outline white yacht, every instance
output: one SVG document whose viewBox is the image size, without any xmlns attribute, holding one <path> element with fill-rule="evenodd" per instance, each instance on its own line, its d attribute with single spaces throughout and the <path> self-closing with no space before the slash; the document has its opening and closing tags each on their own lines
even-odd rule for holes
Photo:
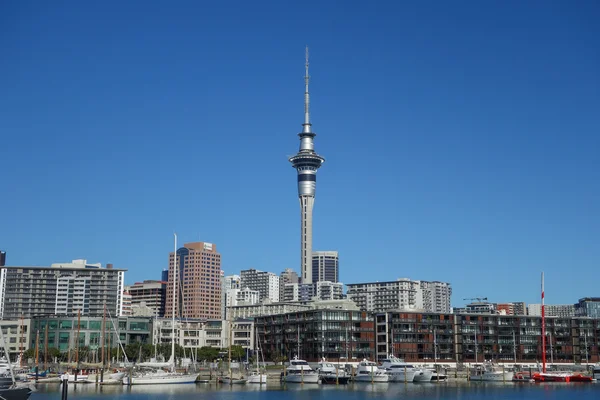
<svg viewBox="0 0 600 400">
<path fill-rule="evenodd" d="M 374 383 L 389 382 L 390 380 L 388 375 L 385 370 L 380 369 L 375 362 L 370 361 L 364 358 L 359 364 L 357 370 L 356 375 L 353 379 L 357 382 L 370 382 Z"/>
<path fill-rule="evenodd" d="M 413 382 L 431 382 L 433 375 L 433 371 L 427 368 L 416 366 L 417 370 L 413 379 Z"/>
<path fill-rule="evenodd" d="M 399 359 L 392 355 L 390 355 L 385 359 L 382 362 L 381 368 L 384 370 L 389 377 L 389 382 L 413 382 L 417 373 L 421 371 L 420 369 L 416 368 L 412 365 L 405 362 L 401 359 Z M 431 380 L 431 375 L 429 375 L 429 380 Z"/>
<path fill-rule="evenodd" d="M 174 384 L 195 383 L 197 376 L 195 375 L 183 374 L 175 372 L 167 372 L 161 369 L 156 370 L 151 370 L 136 373 L 133 377 L 127 376 L 123 377 L 123 385 L 151 385 Z"/>
<path fill-rule="evenodd" d="M 286 374 L 284 378 L 285 382 L 292 383 L 318 383 L 319 377 L 318 373 L 312 369 L 309 365 L 305 360 L 301 360 L 296 357 L 290 361 L 290 365 L 286 368 Z"/>
<path fill-rule="evenodd" d="M 337 367 L 333 364 L 329 362 L 324 358 L 318 363 L 317 370 L 322 384 L 347 384 L 350 378 L 346 371 Z"/>
<path fill-rule="evenodd" d="M 253 372 L 248 376 L 247 383 L 266 384 L 267 382 L 267 374 L 262 373 L 258 372 Z"/>
<path fill-rule="evenodd" d="M 476 366 L 474 370 L 470 374 L 470 381 L 482 381 L 505 382 L 512 382 L 514 372 L 509 370 L 503 370 L 499 367 L 491 363 L 487 362 L 485 364 Z"/>
<path fill-rule="evenodd" d="M 600 380 L 600 363 L 593 366 L 592 374 L 592 377 L 595 379 Z"/>
<path fill-rule="evenodd" d="M 256 328 L 255 333 L 256 342 L 256 346 L 258 350 L 256 356 L 256 370 L 249 375 L 248 379 L 248 383 L 259 384 L 266 384 L 268 376 L 266 373 L 262 373 L 260 369 L 260 359 L 262 356 L 263 368 L 264 366 L 264 356 L 263 356 L 258 333 L 258 328 Z"/>
</svg>

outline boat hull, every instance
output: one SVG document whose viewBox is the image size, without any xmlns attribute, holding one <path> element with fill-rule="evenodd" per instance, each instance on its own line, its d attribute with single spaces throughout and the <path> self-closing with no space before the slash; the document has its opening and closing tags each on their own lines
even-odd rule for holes
<svg viewBox="0 0 600 400">
<path fill-rule="evenodd" d="M 234 378 L 232 379 L 228 377 L 225 377 L 221 379 L 221 383 L 228 385 L 233 385 L 244 384 L 248 383 L 246 379 L 238 379 Z"/>
<path fill-rule="evenodd" d="M 267 382 L 267 374 L 253 374 L 255 375 L 250 375 L 248 378 L 248 383 L 259 384 L 266 384 Z"/>
<path fill-rule="evenodd" d="M 129 376 L 123 377 L 123 385 L 151 385 L 174 384 L 182 384 L 195 383 L 197 376 L 195 375 L 161 375 L 155 376 L 150 375 L 146 376 L 134 377 L 132 380 Z"/>
<path fill-rule="evenodd" d="M 415 373 L 413 380 L 413 382 L 430 382 L 432 378 L 433 374 L 433 372 L 428 370 L 420 370 Z"/>
<path fill-rule="evenodd" d="M 471 381 L 476 381 L 497 382 L 511 382 L 513 378 L 513 372 L 485 372 L 481 374 L 471 375 L 470 378 Z"/>
<path fill-rule="evenodd" d="M 33 391 L 29 388 L 16 388 L 12 389 L 0 389 L 0 399 L 11 400 L 27 400 L 30 396 Z"/>
<path fill-rule="evenodd" d="M 406 374 L 403 369 L 401 369 L 396 371 L 391 372 L 387 372 L 387 374 L 389 378 L 389 382 L 413 382 L 415 377 L 416 372 L 414 371 L 407 370 Z"/>
<path fill-rule="evenodd" d="M 356 382 L 373 383 L 386 383 L 390 381 L 388 375 L 381 375 L 375 374 L 371 376 L 372 375 L 363 374 L 365 375 L 358 375 L 354 377 L 354 381 Z"/>
<path fill-rule="evenodd" d="M 306 374 L 288 374 L 288 375 L 284 377 L 284 381 L 288 383 L 306 383 L 317 384 L 319 379 L 318 375 L 314 373 L 308 373 Z"/>
<path fill-rule="evenodd" d="M 326 375 L 321 375 L 320 378 L 322 384 L 333 384 L 331 385 L 340 384 L 348 384 L 350 377 L 348 376 L 344 376 Z"/>
</svg>

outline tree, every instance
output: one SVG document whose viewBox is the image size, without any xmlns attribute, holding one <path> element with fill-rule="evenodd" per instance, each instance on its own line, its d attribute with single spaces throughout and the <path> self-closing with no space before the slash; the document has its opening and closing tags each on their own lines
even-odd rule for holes
<svg viewBox="0 0 600 400">
<path fill-rule="evenodd" d="M 208 346 L 203 346 L 205 347 L 200 348 L 197 355 L 198 359 L 198 360 L 211 362 L 218 358 L 219 356 L 219 349 L 217 348 L 212 347 Z"/>
<path fill-rule="evenodd" d="M 238 345 L 234 345 L 232 346 L 231 347 L 231 354 L 232 360 L 240 360 L 244 357 L 245 357 L 246 352 L 244 348 L 242 346 Z"/>
</svg>

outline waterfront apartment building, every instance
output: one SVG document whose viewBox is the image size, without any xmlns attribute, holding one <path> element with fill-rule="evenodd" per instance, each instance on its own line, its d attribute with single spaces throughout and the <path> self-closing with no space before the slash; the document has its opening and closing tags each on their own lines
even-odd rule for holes
<svg viewBox="0 0 600 400">
<path fill-rule="evenodd" d="M 312 255 L 312 283 L 314 284 L 320 281 L 327 281 L 336 283 L 339 282 L 339 256 L 337 251 L 315 251 Z"/>
<path fill-rule="evenodd" d="M 545 315 L 549 317 L 571 317 L 575 316 L 575 304 L 566 304 L 556 305 L 546 304 L 545 307 Z M 541 304 L 529 304 L 528 311 L 528 315 L 535 316 L 541 316 Z"/>
<path fill-rule="evenodd" d="M 171 317 L 173 301 L 175 300 L 176 316 L 184 318 L 197 318 L 218 319 L 222 318 L 221 311 L 222 288 L 221 279 L 221 256 L 217 251 L 215 244 L 203 242 L 186 243 L 185 245 L 177 250 L 177 265 L 172 251 L 169 255 L 169 274 L 167 288 L 167 295 L 165 307 L 165 317 Z M 177 293 L 175 297 L 173 295 L 175 271 L 178 270 L 178 278 L 176 283 Z"/>
<path fill-rule="evenodd" d="M 354 310 L 325 309 L 309 309 L 261 316 L 255 318 L 260 343 L 266 359 L 271 360 L 277 355 L 285 355 L 289 361 L 295 356 L 313 363 L 324 357 L 329 360 L 344 360 L 350 362 L 358 362 L 365 358 L 372 360 L 375 354 L 375 331 L 372 314 Z"/>
<path fill-rule="evenodd" d="M 391 351 L 398 357 L 410 362 L 430 363 L 439 362 L 482 363 L 487 360 L 510 364 L 515 362 L 532 364 L 541 360 L 542 351 L 541 328 L 541 317 L 516 315 L 425 313 L 399 311 L 375 314 L 377 360 L 385 359 Z M 600 319 L 565 317 L 548 317 L 546 321 L 547 340 L 546 345 L 547 360 L 559 363 L 594 363 L 600 360 L 598 353 L 600 333 Z"/>
<path fill-rule="evenodd" d="M 11 360 L 15 361 L 20 353 L 21 353 L 29 348 L 28 340 L 31 329 L 31 318 L 22 318 L 24 319 L 10 320 L 0 320 L 0 325 Z M 4 349 L 1 350 L 4 354 Z"/>
<path fill-rule="evenodd" d="M 406 278 L 403 278 L 391 281 L 347 284 L 347 297 L 356 303 L 361 310 L 371 312 L 384 312 L 390 310 L 406 310 L 449 313 L 451 310 L 451 296 L 452 292 L 451 285 L 447 283 L 435 281 L 431 282 L 427 281 L 414 281 Z"/>
<path fill-rule="evenodd" d="M 132 307 L 139 307 L 143 304 L 152 309 L 156 317 L 163 317 L 165 312 L 166 293 L 167 281 L 145 280 L 142 282 L 137 282 L 132 285 L 130 285 L 125 288 L 131 296 L 131 303 Z"/>
<path fill-rule="evenodd" d="M 48 267 L 16 266 L 6 266 L 0 267 L 0 319 L 18 319 L 22 317 L 62 315 L 75 315 L 79 313 L 85 316 L 102 316 L 106 305 L 109 313 L 114 316 L 122 315 L 122 300 L 124 285 L 124 274 L 126 270 L 113 268 L 112 264 L 107 264 L 105 269 L 99 264 L 90 264 L 85 260 L 79 259 L 69 263 L 56 263 Z"/>
<path fill-rule="evenodd" d="M 272 302 L 278 302 L 280 290 L 279 289 L 279 277 L 275 274 L 271 272 L 266 272 L 254 269 L 250 269 L 248 270 L 242 270 L 240 274 L 241 280 L 241 287 L 257 291 L 260 293 L 260 301 L 264 301 L 267 299 Z"/>
<path fill-rule="evenodd" d="M 75 315 L 70 317 L 62 316 L 44 317 L 36 317 L 31 319 L 31 326 L 27 348 L 35 348 L 35 339 L 39 331 L 39 349 L 44 349 L 46 340 L 45 335 L 48 331 L 48 348 L 54 347 L 63 352 L 71 352 L 71 362 L 75 360 L 74 354 L 77 347 L 81 348 L 86 347 L 89 352 L 80 354 L 80 361 L 94 363 L 99 362 L 101 356 L 99 350 L 102 346 L 102 340 L 104 336 L 104 346 L 114 348 L 119 347 L 119 340 L 123 346 L 136 343 L 143 344 L 151 343 L 152 319 L 145 317 L 124 317 L 106 318 L 104 325 L 106 334 L 102 335 L 103 318 L 84 316 L 78 319 Z"/>
<path fill-rule="evenodd" d="M 176 343 L 188 349 L 193 348 L 197 349 L 207 346 L 221 349 L 229 347 L 231 337 L 232 345 L 238 345 L 250 350 L 254 350 L 255 337 L 254 321 L 250 320 L 236 319 L 232 321 L 212 320 L 195 320 L 175 320 L 175 327 Z M 154 344 L 170 344 L 172 336 L 172 325 L 173 321 L 170 319 L 157 319 L 155 322 L 154 336 L 152 342 Z"/>
</svg>

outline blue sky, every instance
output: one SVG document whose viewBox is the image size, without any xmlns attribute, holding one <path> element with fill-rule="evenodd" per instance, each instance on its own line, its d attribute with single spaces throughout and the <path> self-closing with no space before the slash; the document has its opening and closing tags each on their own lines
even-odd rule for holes
<svg viewBox="0 0 600 400">
<path fill-rule="evenodd" d="M 539 302 L 539 275 L 545 270 L 547 303 L 572 303 L 582 296 L 597 296 L 600 273 L 600 26 L 600 4 L 593 1 L 321 2 L 69 2 L 12 1 L 0 4 L 0 248 L 8 251 L 8 265 L 43 265 L 80 258 L 128 269 L 127 282 L 159 278 L 173 246 L 173 231 L 178 233 L 181 243 L 200 240 L 216 243 L 227 275 L 249 267 L 276 272 L 299 266 L 299 211 L 295 173 L 286 159 L 297 151 L 303 113 L 304 45 L 310 45 L 312 119 L 317 151 L 327 159 L 319 173 L 314 215 L 314 250 L 339 250 L 343 283 L 400 278 L 451 281 L 454 306 L 466 303 L 461 299 L 486 295 L 492 301 Z"/>
</svg>

